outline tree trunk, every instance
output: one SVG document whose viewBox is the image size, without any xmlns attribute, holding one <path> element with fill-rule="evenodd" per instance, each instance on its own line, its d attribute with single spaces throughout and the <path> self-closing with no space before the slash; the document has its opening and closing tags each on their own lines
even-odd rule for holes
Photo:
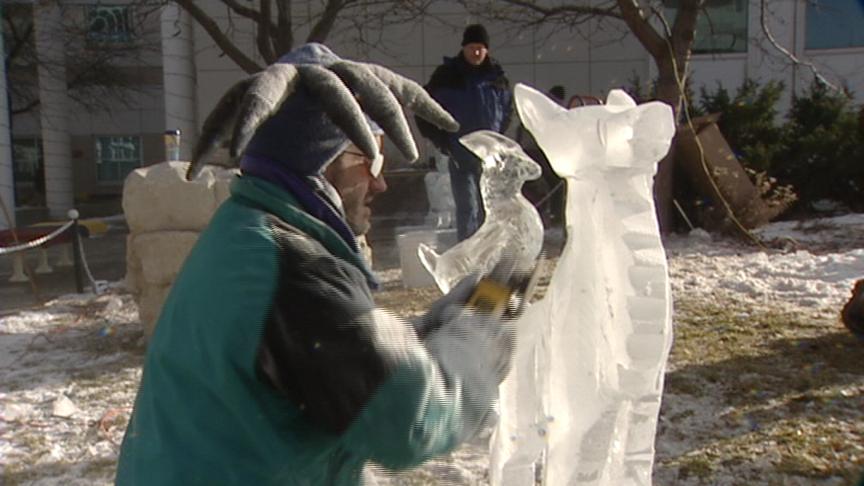
<svg viewBox="0 0 864 486">
<path fill-rule="evenodd" d="M 661 232 L 667 234 L 673 230 L 675 214 L 674 209 L 674 175 L 675 171 L 674 156 L 675 142 L 673 138 L 669 153 L 659 164 L 655 180 L 654 192 L 657 214 Z M 671 56 L 666 56 L 666 59 L 656 60 L 658 68 L 657 99 L 670 105 L 673 110 L 673 114 L 677 127 L 683 94 L 679 86 Z"/>
</svg>

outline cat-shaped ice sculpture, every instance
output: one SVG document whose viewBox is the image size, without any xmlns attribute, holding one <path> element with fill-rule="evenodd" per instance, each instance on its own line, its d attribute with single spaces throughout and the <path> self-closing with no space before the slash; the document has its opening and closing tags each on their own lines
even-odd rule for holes
<svg viewBox="0 0 864 486">
<path fill-rule="evenodd" d="M 463 278 L 472 273 L 485 274 L 496 264 L 506 249 L 508 257 L 516 258 L 515 269 L 526 271 L 531 269 L 541 249 L 543 237 L 543 225 L 537 210 L 521 193 L 523 182 L 540 178 L 541 168 L 522 149 L 519 144 L 503 135 L 489 130 L 481 130 L 462 136 L 459 141 L 480 159 L 482 164 L 480 187 L 485 213 L 484 222 L 473 235 L 439 255 L 429 246 L 422 244 L 417 248 L 420 260 L 433 277 L 440 290 L 445 293 Z"/>
<path fill-rule="evenodd" d="M 515 99 L 520 117 L 547 156 L 554 170 L 567 181 L 566 225 L 568 237 L 544 298 L 528 308 L 518 324 L 517 353 L 512 370 L 501 389 L 501 418 L 492 443 L 490 474 L 493 486 L 533 484 L 538 471 L 544 485 L 564 486 L 588 484 L 598 486 L 651 485 L 655 433 L 666 361 L 671 344 L 671 300 L 665 254 L 659 234 L 652 193 L 653 178 L 657 163 L 667 152 L 676 129 L 670 106 L 657 102 L 637 105 L 624 91 L 613 90 L 604 105 L 565 109 L 535 90 L 520 84 L 515 87 Z"/>
</svg>

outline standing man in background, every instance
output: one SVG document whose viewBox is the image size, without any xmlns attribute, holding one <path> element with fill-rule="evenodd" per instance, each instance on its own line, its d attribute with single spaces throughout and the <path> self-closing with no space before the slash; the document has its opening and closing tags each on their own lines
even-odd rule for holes
<svg viewBox="0 0 864 486">
<path fill-rule="evenodd" d="M 469 237 L 478 229 L 484 218 L 484 213 L 479 188 L 479 180 L 481 169 L 479 159 L 459 143 L 459 138 L 468 133 L 485 129 L 503 133 L 508 127 L 512 111 L 512 95 L 508 81 L 500 64 L 489 55 L 489 36 L 483 24 L 472 24 L 464 29 L 461 52 L 457 56 L 450 58 L 445 57 L 443 64 L 436 68 L 429 82 L 425 87 L 432 97 L 451 113 L 461 126 L 457 133 L 449 133 L 417 118 L 418 127 L 423 135 L 431 141 L 437 149 L 449 156 L 449 170 L 456 211 L 457 235 L 460 241 Z"/>
</svg>

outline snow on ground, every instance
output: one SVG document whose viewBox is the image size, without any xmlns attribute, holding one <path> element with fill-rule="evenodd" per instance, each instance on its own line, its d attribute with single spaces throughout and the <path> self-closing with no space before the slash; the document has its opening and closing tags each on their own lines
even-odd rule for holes
<svg viewBox="0 0 864 486">
<path fill-rule="evenodd" d="M 713 241 L 711 235 L 699 230 L 686 237 L 672 237 L 666 243 L 673 293 L 677 300 L 684 296 L 713 294 L 744 301 L 759 306 L 780 306 L 787 310 L 799 309 L 837 312 L 838 306 L 848 298 L 852 282 L 864 276 L 864 214 L 853 214 L 839 217 L 811 220 L 805 223 L 793 222 L 774 223 L 757 231 L 755 235 L 768 243 L 792 249 L 783 251 L 728 241 L 719 242 Z"/>
<path fill-rule="evenodd" d="M 102 295 L 67 295 L 35 308 L 0 318 L 0 485 L 110 484 L 119 445 L 136 390 L 143 353 L 143 343 L 134 304 L 119 282 Z M 666 240 L 673 293 L 677 302 L 737 302 L 744 308 L 817 315 L 836 320 L 836 314 L 849 295 L 853 281 L 864 276 L 864 215 L 857 214 L 800 222 L 772 223 L 756 234 L 767 244 L 763 248 L 699 232 Z M 676 456 L 689 454 L 697 448 L 695 435 L 714 426 L 717 414 L 730 414 L 729 410 L 719 410 L 709 388 L 699 397 L 683 394 L 670 395 L 664 415 L 687 408 L 678 420 L 662 420 L 657 449 L 661 464 L 676 463 Z M 424 469 L 410 484 L 438 484 L 446 477 L 446 484 L 484 484 L 485 457 L 479 447 L 469 447 Z M 680 468 L 674 473 L 665 469 L 654 477 L 658 484 L 686 484 Z M 771 445 L 758 444 L 766 450 L 748 467 L 758 472 L 767 462 L 777 462 Z M 711 484 L 736 484 L 736 473 L 712 470 Z M 840 392 L 860 394 L 862 380 L 859 373 L 854 384 Z M 728 426 L 748 431 L 753 425 L 743 419 Z M 385 283 L 398 280 L 399 272 L 391 270 L 383 275 Z M 403 313 L 417 313 L 416 306 L 407 306 Z M 811 333 L 827 333 L 825 329 L 815 326 Z M 845 484 L 839 479 L 818 484 Z"/>
<path fill-rule="evenodd" d="M 137 311 L 129 294 L 121 294 L 115 285 L 108 294 L 97 296 L 92 294 L 68 295 L 47 303 L 41 308 L 25 311 L 0 319 L 0 484 L 93 484 L 110 482 L 118 448 L 140 375 L 141 349 Z"/>
</svg>

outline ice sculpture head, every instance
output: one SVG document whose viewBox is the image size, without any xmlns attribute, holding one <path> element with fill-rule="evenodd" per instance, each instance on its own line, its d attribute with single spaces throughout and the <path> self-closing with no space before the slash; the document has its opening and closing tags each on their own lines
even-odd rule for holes
<svg viewBox="0 0 864 486">
<path fill-rule="evenodd" d="M 481 190 L 485 195 L 488 189 L 493 191 L 497 188 L 519 192 L 524 181 L 535 180 L 541 176 L 541 167 L 527 155 L 518 143 L 505 136 L 491 130 L 479 130 L 463 136 L 458 140 L 480 159 L 484 182 L 492 186 L 486 189 L 481 182 Z"/>
<path fill-rule="evenodd" d="M 637 105 L 631 97 L 621 90 L 611 90 L 604 105 L 588 106 L 569 109 L 563 108 L 545 95 L 523 84 L 517 84 L 515 88 L 516 104 L 521 120 L 535 138 L 559 176 L 579 178 L 585 170 L 597 164 L 604 163 L 606 167 L 628 168 L 649 171 L 653 170 L 654 166 L 668 151 L 675 129 L 671 107 L 664 103 L 654 102 Z"/>
</svg>

